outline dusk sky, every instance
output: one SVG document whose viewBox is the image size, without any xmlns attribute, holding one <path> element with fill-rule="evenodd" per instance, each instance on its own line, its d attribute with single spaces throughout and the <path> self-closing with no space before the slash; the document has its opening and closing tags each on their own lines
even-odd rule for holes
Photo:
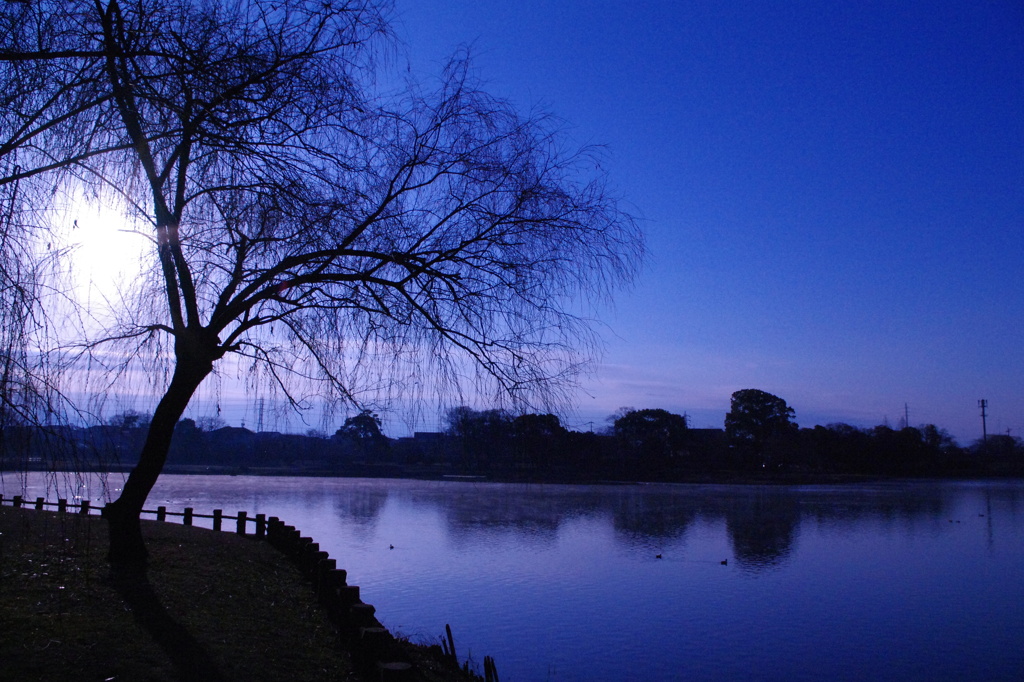
<svg viewBox="0 0 1024 682">
<path fill-rule="evenodd" d="M 935 422 L 966 444 L 982 435 L 977 399 L 989 400 L 988 430 L 1024 437 L 1024 363 L 1021 358 L 1024 304 L 1024 6 L 1017 2 L 712 2 L 579 0 L 499 2 L 460 0 L 424 3 L 398 0 L 395 27 L 419 76 L 433 75 L 458 47 L 470 45 L 476 72 L 492 93 L 510 100 L 525 112 L 538 107 L 562 118 L 575 143 L 606 145 L 605 168 L 616 192 L 641 219 L 648 239 L 649 260 L 635 289 L 617 297 L 615 309 L 606 316 L 608 349 L 595 377 L 584 384 L 577 413 L 565 420 L 573 428 L 600 428 L 618 407 L 661 408 L 690 415 L 694 427 L 721 427 L 732 391 L 754 387 L 780 395 L 794 408 L 801 427 L 842 421 L 861 426 L 900 425 L 907 404 L 911 426 Z"/>
</svg>

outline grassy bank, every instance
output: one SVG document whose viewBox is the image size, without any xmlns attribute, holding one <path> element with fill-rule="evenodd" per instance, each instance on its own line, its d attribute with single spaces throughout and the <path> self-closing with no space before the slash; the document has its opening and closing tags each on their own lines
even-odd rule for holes
<svg viewBox="0 0 1024 682">
<path fill-rule="evenodd" d="M 317 605 L 310 587 L 296 569 L 268 544 L 250 538 L 164 523 L 143 522 L 151 559 L 145 580 L 113 574 L 105 559 L 107 544 L 105 521 L 97 517 L 0 507 L 0 679 L 23 680 L 289 680 L 358 680 L 336 629 Z M 458 679 L 440 672 L 429 679 Z M 417 656 L 430 653 L 420 647 Z"/>
</svg>

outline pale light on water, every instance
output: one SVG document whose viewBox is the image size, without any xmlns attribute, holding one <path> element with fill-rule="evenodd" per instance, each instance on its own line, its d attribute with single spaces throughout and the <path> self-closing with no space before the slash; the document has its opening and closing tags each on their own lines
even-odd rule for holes
<svg viewBox="0 0 1024 682">
<path fill-rule="evenodd" d="M 502 680 L 919 680 L 1024 680 L 1024 482 L 959 483 L 903 482 L 857 486 L 770 487 L 667 485 L 596 487 L 342 479 L 164 476 L 147 505 L 276 515 L 313 537 L 339 562 L 388 628 L 419 640 L 435 640 L 451 622 L 460 656 L 495 656 Z M 4 494 L 55 495 L 41 476 L 30 476 L 25 484 L 7 475 Z"/>
</svg>

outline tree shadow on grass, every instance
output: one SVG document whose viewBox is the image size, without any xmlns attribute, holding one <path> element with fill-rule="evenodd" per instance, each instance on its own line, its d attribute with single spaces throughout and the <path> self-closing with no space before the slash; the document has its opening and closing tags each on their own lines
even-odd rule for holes
<svg viewBox="0 0 1024 682">
<path fill-rule="evenodd" d="M 202 644 L 181 624 L 168 613 L 149 581 L 145 568 L 113 568 L 111 575 L 113 587 L 122 597 L 130 608 L 137 623 L 150 634 L 153 639 L 167 654 L 182 680 L 222 681 L 226 679 Z"/>
</svg>

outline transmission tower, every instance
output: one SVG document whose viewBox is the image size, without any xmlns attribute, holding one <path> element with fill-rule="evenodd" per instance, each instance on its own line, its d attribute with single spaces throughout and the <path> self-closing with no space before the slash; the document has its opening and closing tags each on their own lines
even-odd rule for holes
<svg viewBox="0 0 1024 682">
<path fill-rule="evenodd" d="M 987 447 L 987 399 L 979 399 L 978 404 L 981 415 L 983 427 L 983 447 Z"/>
</svg>

